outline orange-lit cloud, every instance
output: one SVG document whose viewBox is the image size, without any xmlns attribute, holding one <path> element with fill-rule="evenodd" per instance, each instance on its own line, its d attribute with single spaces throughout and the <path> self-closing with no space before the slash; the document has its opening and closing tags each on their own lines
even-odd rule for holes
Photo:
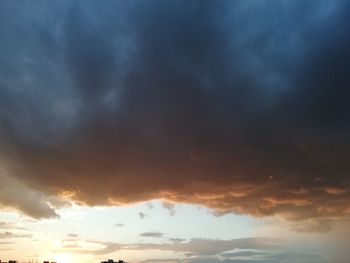
<svg viewBox="0 0 350 263">
<path fill-rule="evenodd" d="M 176 1 L 166 4 L 141 6 L 117 1 L 106 8 L 91 2 L 84 4 L 78 2 L 57 4 L 57 8 L 33 8 L 33 12 L 23 13 L 24 8 L 16 3 L 1 3 L 0 16 L 7 23 L 0 23 L 0 42 L 4 43 L 0 51 L 0 183 L 0 208 L 14 209 L 36 219 L 58 217 L 58 209 L 69 205 L 71 201 L 80 204 L 113 206 L 159 199 L 164 199 L 164 207 L 174 214 L 173 203 L 188 203 L 206 206 L 218 215 L 232 212 L 257 217 L 278 216 L 298 224 L 293 229 L 300 231 L 329 229 L 328 222 L 349 218 L 350 186 L 349 87 L 349 4 L 345 1 L 307 5 L 281 2 L 272 9 L 280 15 L 271 15 L 270 5 L 250 5 L 239 1 L 197 2 Z M 296 18 L 303 24 L 302 28 L 293 26 Z M 325 17 L 323 9 L 333 6 Z M 19 25 L 17 17 L 29 22 Z M 148 215 L 139 212 L 140 219 Z"/>
</svg>

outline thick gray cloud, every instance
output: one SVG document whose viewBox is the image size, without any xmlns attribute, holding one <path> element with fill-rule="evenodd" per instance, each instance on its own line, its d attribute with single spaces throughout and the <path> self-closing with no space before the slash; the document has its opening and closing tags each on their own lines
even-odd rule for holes
<svg viewBox="0 0 350 263">
<path fill-rule="evenodd" d="M 317 220 L 324 222 L 349 217 L 349 153 L 350 141 L 348 71 L 350 58 L 348 26 L 349 22 L 349 4 L 346 0 L 328 1 L 156 1 L 62 1 L 53 3 L 44 1 L 0 2 L 0 136 L 2 164 L 11 177 L 43 195 L 63 195 L 90 205 L 115 205 L 162 198 L 175 202 L 203 204 L 220 213 L 232 212 L 259 216 L 280 215 L 289 220 L 300 221 Z M 32 199 L 18 200 L 8 192 L 0 193 L 0 204 L 13 207 L 35 218 L 56 216 L 55 210 L 43 201 L 34 207 Z M 295 230 L 304 231 L 311 228 L 300 225 Z"/>
</svg>

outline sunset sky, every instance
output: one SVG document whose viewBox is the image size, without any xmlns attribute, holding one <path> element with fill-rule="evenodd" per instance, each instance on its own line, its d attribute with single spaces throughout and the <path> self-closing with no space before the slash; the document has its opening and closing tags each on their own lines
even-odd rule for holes
<svg viewBox="0 0 350 263">
<path fill-rule="evenodd" d="M 60 263 L 91 263 L 112 258 L 136 263 L 350 263 L 350 2 L 346 0 L 118 0 L 83 1 L 0 0 L 0 260 L 39 261 L 48 260 Z"/>
</svg>

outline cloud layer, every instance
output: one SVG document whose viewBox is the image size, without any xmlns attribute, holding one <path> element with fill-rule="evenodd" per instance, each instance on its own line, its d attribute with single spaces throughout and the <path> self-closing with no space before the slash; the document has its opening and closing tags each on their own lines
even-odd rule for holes
<svg viewBox="0 0 350 263">
<path fill-rule="evenodd" d="M 218 255 L 224 252 L 236 249 L 249 250 L 265 250 L 270 251 L 277 250 L 282 248 L 281 241 L 282 240 L 270 238 L 254 237 L 256 238 L 247 238 L 228 240 L 197 239 L 192 239 L 186 242 L 182 242 L 154 243 L 143 243 L 127 244 L 89 240 L 86 242 L 96 244 L 102 246 L 101 248 L 93 250 L 76 249 L 72 250 L 62 249 L 63 253 L 68 251 L 74 253 L 86 254 L 101 255 L 109 254 L 121 250 L 154 250 L 169 251 L 179 253 L 185 253 L 187 257 L 194 256 L 213 256 Z"/>
<path fill-rule="evenodd" d="M 94 244 L 100 248 L 94 249 L 85 249 L 76 245 L 63 245 L 62 249 L 55 251 L 57 252 L 83 254 L 89 254 L 97 256 L 104 255 L 113 255 L 113 253 L 123 254 L 126 251 L 163 251 L 175 253 L 174 259 L 170 257 L 162 259 L 155 258 L 150 260 L 137 261 L 141 263 L 155 262 L 158 263 L 164 262 L 165 263 L 206 263 L 242 263 L 246 262 L 275 263 L 279 262 L 284 263 L 297 261 L 302 263 L 307 262 L 327 262 L 313 251 L 299 253 L 288 251 L 284 246 L 286 241 L 278 239 L 258 237 L 251 238 L 247 238 L 227 240 L 213 239 L 193 239 L 181 242 L 153 243 L 144 243 L 126 244 L 110 242 L 103 242 L 95 240 L 85 240 L 84 242 L 89 245 Z"/>
<path fill-rule="evenodd" d="M 0 136 L 2 165 L 11 178 L 44 195 L 62 195 L 90 205 L 115 205 L 160 198 L 175 202 L 202 204 L 220 213 L 234 212 L 256 216 L 280 215 L 289 220 L 315 220 L 328 221 L 349 217 L 350 128 L 348 118 L 350 40 L 347 28 L 350 18 L 348 1 L 328 1 L 189 1 L 164 2 L 160 1 L 75 1 L 47 2 L 43 1 L 5 2 L 0 3 Z M 55 217 L 55 212 L 44 203 L 13 201 L 10 193 L 0 193 L 0 203 L 5 206 L 12 206 L 33 217 Z M 298 230 L 305 231 L 306 227 L 299 224 Z"/>
</svg>

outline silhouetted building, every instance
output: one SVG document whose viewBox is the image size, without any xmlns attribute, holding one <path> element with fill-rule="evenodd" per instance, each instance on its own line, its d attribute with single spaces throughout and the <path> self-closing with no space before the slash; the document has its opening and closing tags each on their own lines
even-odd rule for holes
<svg viewBox="0 0 350 263">
<path fill-rule="evenodd" d="M 127 263 L 122 260 L 115 261 L 112 259 L 108 259 L 107 261 L 103 261 L 100 263 Z"/>
<path fill-rule="evenodd" d="M 22 263 L 17 261 L 18 260 L 14 260 L 4 261 L 0 260 L 0 263 Z M 43 261 L 43 263 L 58 263 L 54 261 L 49 262 L 51 261 Z M 30 261 L 27 263 L 32 263 L 35 261 Z M 121 261 L 124 263 L 127 263 L 125 262 Z M 35 262 L 38 263 L 38 261 Z"/>
</svg>

